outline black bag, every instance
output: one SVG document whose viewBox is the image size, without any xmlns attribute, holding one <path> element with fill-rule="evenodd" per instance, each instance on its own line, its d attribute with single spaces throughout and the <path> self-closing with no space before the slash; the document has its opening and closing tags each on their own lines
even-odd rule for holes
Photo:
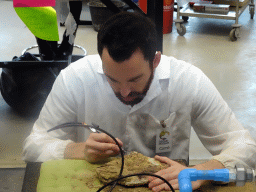
<svg viewBox="0 0 256 192">
<path fill-rule="evenodd" d="M 38 115 L 47 97 L 51 90 L 53 84 L 56 78 L 60 71 L 57 67 L 43 67 L 19 66 L 21 67 L 7 68 L 3 68 L 0 81 L 0 87 L 1 93 L 6 103 L 20 113 L 26 115 Z M 33 55 L 27 52 L 20 57 L 14 57 L 12 61 L 35 61 L 35 65 L 39 60 Z"/>
</svg>

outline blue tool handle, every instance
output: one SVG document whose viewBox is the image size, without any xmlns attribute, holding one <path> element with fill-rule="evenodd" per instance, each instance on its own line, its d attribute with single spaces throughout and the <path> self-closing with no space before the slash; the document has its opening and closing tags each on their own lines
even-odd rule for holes
<svg viewBox="0 0 256 192">
<path fill-rule="evenodd" d="M 210 180 L 228 182 L 229 180 L 229 169 L 223 169 L 205 170 L 189 169 L 185 169 L 181 171 L 178 177 L 180 192 L 192 192 L 192 186 L 191 181 L 202 180 Z"/>
</svg>

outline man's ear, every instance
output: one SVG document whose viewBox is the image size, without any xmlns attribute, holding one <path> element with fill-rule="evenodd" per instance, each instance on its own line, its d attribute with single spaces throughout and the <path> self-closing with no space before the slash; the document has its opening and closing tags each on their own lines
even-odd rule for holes
<svg viewBox="0 0 256 192">
<path fill-rule="evenodd" d="M 153 63 L 153 69 L 155 69 L 159 64 L 161 60 L 161 52 L 159 51 L 157 51 L 154 58 Z"/>
</svg>

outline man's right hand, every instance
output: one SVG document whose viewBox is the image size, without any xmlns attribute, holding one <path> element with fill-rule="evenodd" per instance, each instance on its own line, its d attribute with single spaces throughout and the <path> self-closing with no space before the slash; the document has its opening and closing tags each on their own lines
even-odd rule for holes
<svg viewBox="0 0 256 192">
<path fill-rule="evenodd" d="M 87 142 L 79 143 L 74 143 L 68 144 L 65 150 L 64 154 L 64 158 L 67 159 L 84 159 L 91 163 L 95 163 L 100 161 L 109 157 L 115 156 L 119 154 L 120 150 L 113 139 L 106 134 L 104 133 L 91 133 L 89 137 L 86 141 Z M 122 148 L 123 144 L 117 137 L 116 139 Z"/>
</svg>

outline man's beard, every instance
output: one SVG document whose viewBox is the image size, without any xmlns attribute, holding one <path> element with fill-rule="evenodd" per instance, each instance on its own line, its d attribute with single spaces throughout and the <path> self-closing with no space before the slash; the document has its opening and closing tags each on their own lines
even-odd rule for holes
<svg viewBox="0 0 256 192">
<path fill-rule="evenodd" d="M 148 91 L 153 78 L 153 70 L 151 74 L 151 75 L 145 88 L 143 92 L 142 93 L 138 92 L 130 92 L 128 96 L 126 97 L 135 97 L 133 96 L 137 97 L 131 101 L 126 101 L 124 100 L 122 95 L 120 94 L 122 93 L 116 92 L 115 93 L 116 97 L 123 103 L 126 105 L 130 105 L 133 106 L 139 103 L 143 100 L 147 93 L 147 91 Z"/>
</svg>

